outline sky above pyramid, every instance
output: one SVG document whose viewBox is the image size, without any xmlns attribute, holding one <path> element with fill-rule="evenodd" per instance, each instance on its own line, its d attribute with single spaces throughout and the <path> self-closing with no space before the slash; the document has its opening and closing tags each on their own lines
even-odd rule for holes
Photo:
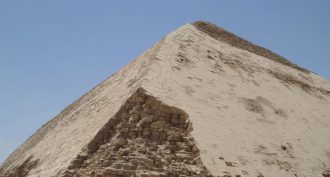
<svg viewBox="0 0 330 177">
<path fill-rule="evenodd" d="M 0 103 L 0 162 L 39 127 L 80 96 L 132 60 L 167 34 L 183 24 L 199 20 L 210 21 L 246 39 L 282 55 L 294 63 L 313 71 L 326 78 L 330 78 L 328 54 L 330 50 L 330 24 L 326 22 L 330 14 L 327 8 L 330 4 L 328 1 L 278 1 L 274 2 L 252 1 L 219 2 L 211 1 L 192 2 L 187 0 L 178 2 L 161 2 L 148 1 L 130 2 L 130 6 L 124 1 L 118 2 L 102 1 L 94 2 L 62 1 L 50 2 L 38 1 L 30 2 L 14 1 L 0 2 L 0 78 L 1 82 Z"/>
</svg>

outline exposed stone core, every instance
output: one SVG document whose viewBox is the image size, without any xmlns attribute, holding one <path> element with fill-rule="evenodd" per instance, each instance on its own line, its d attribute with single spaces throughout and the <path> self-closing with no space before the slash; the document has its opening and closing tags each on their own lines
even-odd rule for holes
<svg viewBox="0 0 330 177">
<path fill-rule="evenodd" d="M 204 165 L 203 165 L 199 156 L 199 151 L 194 140 L 190 135 L 192 127 L 187 115 L 183 111 L 176 108 L 165 105 L 151 96 L 146 95 L 142 89 L 139 89 L 123 106 L 120 110 L 102 129 L 77 158 L 73 160 L 69 168 L 65 173 L 65 177 L 78 176 L 98 176 L 96 177 L 106 176 L 111 177 L 116 176 L 120 177 L 141 176 L 211 176 Z"/>
</svg>

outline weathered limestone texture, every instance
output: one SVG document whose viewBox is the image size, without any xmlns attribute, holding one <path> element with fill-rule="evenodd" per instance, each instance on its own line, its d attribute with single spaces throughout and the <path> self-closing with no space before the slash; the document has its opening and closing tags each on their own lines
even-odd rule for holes
<svg viewBox="0 0 330 177">
<path fill-rule="evenodd" d="M 32 169 L 38 164 L 38 160 L 32 160 L 32 157 L 31 157 L 27 159 L 21 164 L 21 165 L 13 169 L 10 173 L 4 174 L 2 174 L 1 170 L 0 172 L 0 176 L 3 177 L 26 177 L 30 171 Z"/>
<path fill-rule="evenodd" d="M 210 176 L 219 177 L 330 177 L 330 81 L 293 63 L 279 55 L 243 39 L 225 30 L 207 22 L 196 22 L 181 27 L 166 36 L 162 40 L 133 61 L 87 93 L 43 126 L 25 142 L 14 151 L 0 167 L 0 177 L 152 177 L 180 177 L 191 176 L 206 177 Z"/>
<path fill-rule="evenodd" d="M 201 161 L 196 143 L 190 134 L 192 127 L 186 113 L 176 108 L 165 105 L 154 98 L 145 94 L 143 89 L 139 89 L 123 106 L 120 110 L 100 131 L 96 136 L 88 145 L 85 150 L 74 159 L 66 172 L 65 177 L 78 176 L 94 176 L 98 177 L 102 176 L 109 177 L 126 177 L 135 176 L 139 177 L 148 176 L 163 176 L 211 176 L 206 168 Z"/>
</svg>

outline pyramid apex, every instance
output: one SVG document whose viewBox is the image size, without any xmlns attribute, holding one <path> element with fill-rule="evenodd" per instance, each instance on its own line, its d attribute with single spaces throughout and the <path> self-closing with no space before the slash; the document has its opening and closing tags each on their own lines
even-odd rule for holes
<svg viewBox="0 0 330 177">
<path fill-rule="evenodd" d="M 192 23 L 190 23 L 194 26 L 199 30 L 207 34 L 213 38 L 217 40 L 220 40 L 225 42 L 231 45 L 256 54 L 267 58 L 282 64 L 298 70 L 306 73 L 310 73 L 310 71 L 295 64 L 291 62 L 285 58 L 267 49 L 252 43 L 226 30 L 210 22 L 204 21 L 197 21 Z"/>
</svg>

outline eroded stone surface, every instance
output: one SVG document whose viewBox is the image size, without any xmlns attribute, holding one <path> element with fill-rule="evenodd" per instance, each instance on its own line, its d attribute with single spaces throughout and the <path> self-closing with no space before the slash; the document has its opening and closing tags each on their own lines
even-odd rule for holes
<svg viewBox="0 0 330 177">
<path fill-rule="evenodd" d="M 0 177 L 26 177 L 30 171 L 32 169 L 38 164 L 38 160 L 33 160 L 32 156 L 31 156 L 26 160 L 25 160 L 21 165 L 6 173 L 2 174 L 1 170 L 0 173 Z"/>
<path fill-rule="evenodd" d="M 194 140 L 190 135 L 192 127 L 187 115 L 182 111 L 176 108 L 165 105 L 158 101 L 154 98 L 143 93 L 143 89 L 139 89 L 126 103 L 122 108 L 104 127 L 87 147 L 71 164 L 65 175 L 66 176 L 119 176 L 126 177 L 135 176 L 212 176 L 203 164 L 199 156 L 199 150 Z"/>
</svg>

